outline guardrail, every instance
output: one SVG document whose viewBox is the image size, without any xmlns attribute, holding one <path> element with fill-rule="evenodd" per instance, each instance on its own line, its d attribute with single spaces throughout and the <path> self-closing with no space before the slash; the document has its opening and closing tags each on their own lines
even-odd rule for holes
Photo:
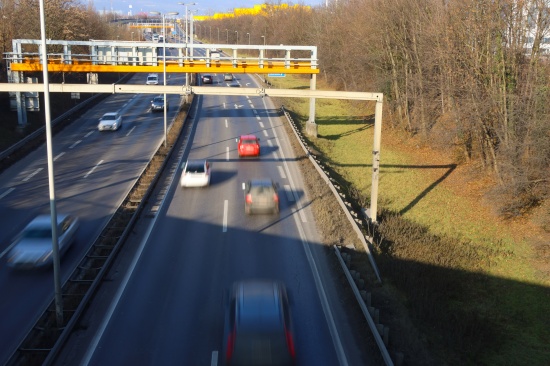
<svg viewBox="0 0 550 366">
<path fill-rule="evenodd" d="M 387 366 L 393 366 L 394 364 L 387 348 L 389 341 L 389 328 L 379 322 L 379 311 L 371 306 L 371 294 L 363 289 L 365 284 L 359 273 L 351 269 L 351 255 L 347 253 L 342 253 L 337 246 L 334 246 L 335 253 L 342 269 L 373 335 L 376 343 Z M 355 231 L 365 250 L 378 281 L 381 282 L 380 274 L 370 249 L 371 242 L 363 234 L 358 225 L 360 220 L 353 216 L 354 212 L 350 210 L 351 204 L 343 199 L 345 195 L 339 191 L 339 187 L 334 184 L 327 171 L 322 167 L 317 159 L 310 151 L 307 142 L 302 135 L 291 116 L 282 105 L 281 109 L 292 129 L 300 145 L 319 174 L 330 188 Z M 403 356 L 400 352 L 395 353 L 396 365 L 402 364 Z"/>
</svg>

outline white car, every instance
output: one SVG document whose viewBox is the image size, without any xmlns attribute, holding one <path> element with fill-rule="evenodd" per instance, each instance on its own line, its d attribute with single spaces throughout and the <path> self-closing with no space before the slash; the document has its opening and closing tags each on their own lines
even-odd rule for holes
<svg viewBox="0 0 550 366">
<path fill-rule="evenodd" d="M 209 185 L 210 181 L 210 163 L 206 160 L 188 160 L 186 163 L 182 173 L 180 181 L 180 185 L 182 188 L 191 187 L 205 187 Z"/>
<path fill-rule="evenodd" d="M 8 259 L 7 264 L 11 267 L 19 269 L 29 269 L 41 267 L 51 266 L 53 262 L 51 216 L 48 214 L 35 217 L 23 230 L 17 238 L 7 257 Z M 57 226 L 58 246 L 60 255 L 66 252 L 67 250 L 75 240 L 77 231 L 79 226 L 79 222 L 77 218 L 70 214 L 57 214 Z"/>
<path fill-rule="evenodd" d="M 146 85 L 158 85 L 159 83 L 159 78 L 157 74 L 151 74 L 147 76 Z"/>
<path fill-rule="evenodd" d="M 116 112 L 109 112 L 111 113 L 106 113 L 101 117 L 99 121 L 98 128 L 99 131 L 112 130 L 118 130 L 122 125 L 122 117 L 120 113 Z"/>
</svg>

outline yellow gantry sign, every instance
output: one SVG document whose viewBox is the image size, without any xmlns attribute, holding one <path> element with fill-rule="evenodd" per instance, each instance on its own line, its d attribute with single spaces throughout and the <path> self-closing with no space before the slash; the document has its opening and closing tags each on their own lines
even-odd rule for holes
<svg viewBox="0 0 550 366">
<path fill-rule="evenodd" d="M 48 40 L 47 69 L 51 72 L 84 72 L 89 73 L 112 72 L 130 72 L 157 73 L 165 71 L 171 73 L 248 73 L 271 74 L 318 74 L 317 55 L 317 48 L 313 46 L 204 44 L 200 43 L 184 43 L 183 38 L 176 35 L 170 35 L 171 42 L 161 43 L 149 41 L 118 41 L 101 40 L 79 41 L 60 41 Z M 6 54 L 9 72 L 41 72 L 43 67 L 41 57 L 41 45 L 39 40 L 13 40 L 14 51 Z"/>
<path fill-rule="evenodd" d="M 290 63 L 266 61 L 262 63 L 255 61 L 240 61 L 235 62 L 227 61 L 213 61 L 208 63 L 205 61 L 184 61 L 180 63 L 176 62 L 166 62 L 166 72 L 173 73 L 252 73 L 266 74 L 269 73 L 299 74 L 318 74 L 320 70 L 312 67 L 311 63 L 305 62 L 290 62 Z M 48 61 L 48 72 L 55 72 L 128 72 L 161 73 L 165 70 L 162 60 L 154 65 L 138 65 L 134 63 L 119 64 L 115 65 L 109 64 L 95 64 L 90 61 L 73 60 L 72 63 L 62 63 L 57 60 Z M 34 58 L 32 59 L 24 59 L 21 63 L 11 62 L 10 67 L 11 71 L 32 72 L 41 72 L 43 68 L 39 59 Z"/>
</svg>

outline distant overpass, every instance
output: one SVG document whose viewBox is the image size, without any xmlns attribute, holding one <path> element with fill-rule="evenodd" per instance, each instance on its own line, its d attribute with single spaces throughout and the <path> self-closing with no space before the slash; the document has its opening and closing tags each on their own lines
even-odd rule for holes
<svg viewBox="0 0 550 366">
<path fill-rule="evenodd" d="M 48 72 L 85 72 L 89 73 L 112 72 L 163 72 L 166 66 L 166 72 L 191 73 L 217 72 L 221 73 L 298 74 L 319 74 L 316 46 L 272 45 L 243 45 L 180 43 L 160 43 L 148 41 L 114 41 L 106 40 L 72 41 L 48 40 Z M 13 51 L 5 54 L 8 67 L 8 74 L 19 72 L 42 72 L 41 49 L 41 40 L 20 39 L 13 41 Z M 178 55 L 168 55 L 164 58 L 162 51 L 164 44 L 166 48 L 175 50 Z M 224 50 L 221 57 L 212 58 L 212 49 Z M 205 52 L 194 52 L 202 49 Z"/>
</svg>

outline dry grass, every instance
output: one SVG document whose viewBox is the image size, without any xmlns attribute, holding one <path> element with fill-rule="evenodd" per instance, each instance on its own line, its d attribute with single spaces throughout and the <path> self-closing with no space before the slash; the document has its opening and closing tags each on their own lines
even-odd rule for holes
<svg viewBox="0 0 550 366">
<path fill-rule="evenodd" d="M 394 345 L 406 351 L 408 364 L 430 364 L 543 365 L 550 364 L 550 353 L 547 345 L 550 333 L 545 321 L 550 310 L 548 265 L 550 253 L 548 233 L 527 219 L 506 221 L 497 216 L 490 201 L 485 198 L 493 183 L 486 177 L 477 176 L 475 167 L 457 164 L 451 154 L 423 146 L 407 135 L 385 128 L 382 136 L 379 229 L 376 236 L 379 245 L 378 262 L 384 276 L 384 287 L 373 290 L 384 303 L 391 301 L 394 305 L 385 307 L 386 319 L 400 335 L 400 339 L 394 339 Z M 319 135 L 312 142 L 344 185 L 355 192 L 360 204 L 364 204 L 370 194 L 372 133 L 370 105 L 318 99 L 316 103 L 316 119 Z M 307 121 L 308 100 L 293 99 L 281 101 L 297 120 Z M 308 86 L 307 80 L 287 78 L 270 80 L 275 87 L 287 88 Z"/>
</svg>

